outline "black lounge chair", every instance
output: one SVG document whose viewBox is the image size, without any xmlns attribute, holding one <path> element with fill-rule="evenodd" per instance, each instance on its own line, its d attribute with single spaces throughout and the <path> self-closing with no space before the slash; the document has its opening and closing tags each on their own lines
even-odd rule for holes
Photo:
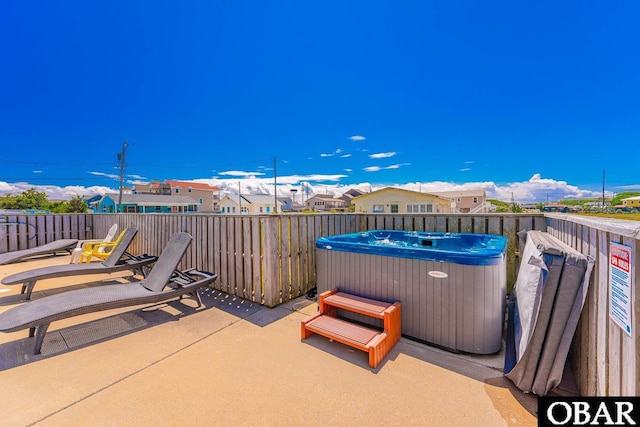
<svg viewBox="0 0 640 427">
<path fill-rule="evenodd" d="M 135 256 L 126 252 L 131 243 L 138 232 L 136 228 L 130 227 L 123 232 L 123 235 L 119 242 L 110 253 L 109 257 L 103 263 L 75 264 L 70 264 L 51 266 L 40 268 L 18 273 L 4 277 L 1 282 L 3 285 L 13 285 L 22 284 L 21 294 L 26 294 L 26 299 L 29 300 L 34 287 L 38 280 L 70 276 L 110 273 L 128 270 L 146 276 L 146 269 L 149 265 L 157 260 L 157 257 L 147 255 Z"/>
<path fill-rule="evenodd" d="M 178 272 L 176 269 L 193 238 L 187 233 L 181 232 L 172 236 L 152 270 L 146 278 L 136 283 L 107 285 L 85 289 L 74 290 L 40 298 L 10 309 L 0 315 L 0 331 L 11 332 L 29 328 L 29 337 L 35 336 L 34 354 L 40 354 L 44 337 L 51 322 L 83 314 L 123 307 L 157 303 L 189 295 L 196 299 L 200 308 L 202 303 L 197 292 L 199 288 L 208 286 L 214 282 L 218 275 L 192 269 Z"/>
<path fill-rule="evenodd" d="M 28 249 L 14 251 L 0 254 L 0 265 L 7 264 L 27 259 L 32 257 L 49 254 L 54 255 L 61 251 L 66 251 L 70 254 L 79 241 L 76 239 L 61 239 L 39 246 Z"/>
</svg>

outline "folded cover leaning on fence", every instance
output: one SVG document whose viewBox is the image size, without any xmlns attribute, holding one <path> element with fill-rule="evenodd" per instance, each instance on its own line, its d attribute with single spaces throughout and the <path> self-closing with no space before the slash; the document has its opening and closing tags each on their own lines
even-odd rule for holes
<svg viewBox="0 0 640 427">
<path fill-rule="evenodd" d="M 549 234 L 541 231 L 528 231 L 526 237 L 521 264 L 515 286 L 509 298 L 504 374 L 521 390 L 543 396 L 560 384 L 569 350 L 586 296 L 594 260 L 580 253 Z"/>
</svg>

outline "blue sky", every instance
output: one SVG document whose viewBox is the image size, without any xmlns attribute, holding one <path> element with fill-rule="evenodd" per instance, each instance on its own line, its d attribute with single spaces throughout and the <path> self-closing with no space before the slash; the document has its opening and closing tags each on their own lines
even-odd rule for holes
<svg viewBox="0 0 640 427">
<path fill-rule="evenodd" d="M 458 1 L 374 2 L 235 1 L 167 2 L 31 2 L 5 1 L 0 21 L 0 194 L 36 186 L 54 197 L 105 191 L 118 186 L 117 154 L 127 139 L 126 182 L 172 179 L 204 181 L 234 189 L 240 180 L 245 191 L 273 191 L 274 157 L 282 193 L 307 181 L 316 192 L 338 191 L 351 186 L 374 189 L 388 184 L 429 191 L 476 187 L 486 188 L 491 196 L 527 201 L 601 193 L 604 168 L 608 192 L 640 188 L 640 174 L 635 163 L 640 157 L 640 5 L 637 1 L 497 2 Z"/>
</svg>

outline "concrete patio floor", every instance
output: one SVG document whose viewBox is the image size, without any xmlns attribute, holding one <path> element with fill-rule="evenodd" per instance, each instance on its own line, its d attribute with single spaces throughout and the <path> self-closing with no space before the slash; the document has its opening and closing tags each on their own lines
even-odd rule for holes
<svg viewBox="0 0 640 427">
<path fill-rule="evenodd" d="M 201 291 L 204 306 L 196 310 L 194 301 L 186 299 L 149 307 L 133 307 L 80 316 L 52 324 L 39 356 L 32 355 L 34 338 L 27 338 L 27 330 L 0 334 L 0 383 L 4 392 L 0 400 L 0 426 L 142 425 L 307 426 L 323 425 L 462 426 L 536 425 L 537 397 L 520 392 L 502 374 L 503 355 L 477 356 L 454 354 L 404 338 L 375 370 L 369 367 L 366 354 L 319 336 L 300 341 L 300 321 L 317 310 L 317 303 L 301 298 L 271 309 L 210 289 Z M 98 286 L 97 280 L 126 282 L 123 273 L 111 276 L 90 276 L 93 283 L 78 285 L 88 278 L 79 277 L 47 280 L 37 284 L 32 298 L 81 286 Z M 0 277 L 42 266 L 68 263 L 68 255 L 0 267 Z M 20 286 L 0 286 L 0 312 L 20 303 Z"/>
</svg>

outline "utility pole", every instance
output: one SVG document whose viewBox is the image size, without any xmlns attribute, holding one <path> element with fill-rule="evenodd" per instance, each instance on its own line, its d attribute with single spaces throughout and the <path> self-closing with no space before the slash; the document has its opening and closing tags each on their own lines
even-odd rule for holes
<svg viewBox="0 0 640 427">
<path fill-rule="evenodd" d="M 277 180 L 276 161 L 276 157 L 274 157 L 274 213 L 278 214 L 277 193 Z"/>
<path fill-rule="evenodd" d="M 121 162 L 120 167 L 120 178 L 119 193 L 118 204 L 116 212 L 120 212 L 122 202 L 123 188 L 125 168 L 125 156 L 127 145 L 126 139 L 123 143 L 122 152 L 117 155 L 118 160 Z"/>
<path fill-rule="evenodd" d="M 606 169 L 604 167 L 603 169 L 603 177 L 602 196 L 602 208 L 604 212 L 605 204 L 605 173 Z"/>
</svg>

